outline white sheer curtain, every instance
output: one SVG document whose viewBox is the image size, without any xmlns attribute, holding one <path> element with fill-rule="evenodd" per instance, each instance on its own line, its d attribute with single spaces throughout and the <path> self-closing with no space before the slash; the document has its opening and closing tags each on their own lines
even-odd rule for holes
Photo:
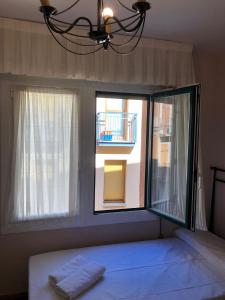
<svg viewBox="0 0 225 300">
<path fill-rule="evenodd" d="M 181 219 L 185 219 L 185 215 L 187 207 L 186 206 L 187 175 L 188 163 L 189 136 L 189 131 L 190 109 L 190 102 L 188 94 L 179 95 L 178 99 L 176 99 L 176 95 L 173 99 L 174 111 L 174 130 L 175 134 L 174 147 L 174 155 L 173 159 L 174 167 L 174 180 L 176 183 L 176 192 L 175 196 L 177 201 L 174 213 Z"/>
<path fill-rule="evenodd" d="M 206 215 L 205 199 L 204 188 L 203 175 L 202 166 L 202 157 L 201 144 L 199 143 L 198 163 L 198 171 L 197 192 L 196 211 L 196 228 L 199 230 L 207 231 L 209 229 L 207 228 Z"/>
<path fill-rule="evenodd" d="M 13 166 L 15 175 L 11 200 L 12 213 L 11 217 L 14 221 L 56 217 L 74 215 L 76 211 L 77 183 L 78 169 L 78 145 L 77 98 L 74 92 L 61 89 L 37 88 L 30 87 L 21 89 L 15 92 L 14 105 L 14 149 L 15 149 Z"/>
<path fill-rule="evenodd" d="M 180 94 L 182 95 L 164 97 L 155 103 L 154 129 L 153 152 L 154 159 L 153 168 L 153 176 L 152 195 L 154 200 L 152 202 L 153 208 L 157 209 L 163 212 L 167 215 L 176 218 L 178 221 L 185 222 L 186 215 L 187 183 L 188 157 L 189 141 L 190 104 L 190 94 Z M 196 214 L 196 228 L 202 230 L 207 230 L 206 224 L 205 211 L 203 188 L 201 169 L 201 157 L 200 155 L 198 166 L 198 180 L 197 191 Z M 168 142 L 165 144 L 164 139 L 167 138 Z M 164 160 L 160 159 L 164 154 Z M 161 108 L 161 114 L 159 108 Z"/>
<path fill-rule="evenodd" d="M 184 95 L 165 97 L 155 103 L 153 152 L 154 154 L 153 174 L 152 195 L 152 202 L 153 208 L 163 211 L 166 215 L 174 217 L 181 222 L 185 222 L 186 204 L 187 169 L 188 159 L 189 129 L 189 113 L 190 115 L 189 95 L 184 94 Z"/>
</svg>

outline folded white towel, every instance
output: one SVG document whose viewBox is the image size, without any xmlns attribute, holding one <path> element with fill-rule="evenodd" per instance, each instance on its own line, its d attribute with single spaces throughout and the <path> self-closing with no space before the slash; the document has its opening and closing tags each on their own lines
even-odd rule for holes
<svg viewBox="0 0 225 300">
<path fill-rule="evenodd" d="M 55 287 L 58 294 L 67 299 L 73 299 L 85 291 L 89 288 L 100 279 L 105 271 L 105 267 L 101 266 L 94 262 L 89 262 L 79 268 L 70 275 L 63 280 L 57 283 Z"/>
<path fill-rule="evenodd" d="M 49 274 L 49 283 L 53 285 L 54 286 L 59 282 L 61 281 L 72 274 L 74 272 L 80 267 L 84 265 L 89 262 L 85 259 L 85 258 L 79 255 L 74 258 L 60 268 L 55 271 L 54 272 Z"/>
</svg>

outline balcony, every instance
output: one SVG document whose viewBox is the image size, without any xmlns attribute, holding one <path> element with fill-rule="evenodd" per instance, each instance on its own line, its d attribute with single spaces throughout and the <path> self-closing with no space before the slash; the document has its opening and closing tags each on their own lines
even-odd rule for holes
<svg viewBox="0 0 225 300">
<path fill-rule="evenodd" d="M 137 124 L 137 113 L 113 112 L 101 112 L 96 114 L 96 142 L 97 146 L 123 146 L 132 147 L 136 144 Z"/>
</svg>

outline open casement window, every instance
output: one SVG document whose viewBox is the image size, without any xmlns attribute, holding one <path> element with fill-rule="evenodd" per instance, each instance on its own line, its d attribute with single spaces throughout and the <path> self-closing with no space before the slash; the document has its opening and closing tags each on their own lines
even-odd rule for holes
<svg viewBox="0 0 225 300">
<path fill-rule="evenodd" d="M 148 96 L 144 95 L 132 95 L 113 93 L 97 93 L 96 102 L 96 119 L 95 192 L 95 204 L 94 213 L 130 210 L 148 210 L 181 225 L 194 230 L 195 224 L 195 205 L 197 173 L 197 152 L 199 108 L 199 85 L 158 92 Z"/>
<path fill-rule="evenodd" d="M 199 104 L 199 85 L 182 88 L 166 91 L 162 91 L 151 95 L 150 99 L 149 122 L 148 171 L 148 176 L 146 181 L 147 199 L 147 207 L 150 211 L 188 228 L 194 230 L 195 226 L 196 187 L 197 177 L 197 153 Z"/>
</svg>

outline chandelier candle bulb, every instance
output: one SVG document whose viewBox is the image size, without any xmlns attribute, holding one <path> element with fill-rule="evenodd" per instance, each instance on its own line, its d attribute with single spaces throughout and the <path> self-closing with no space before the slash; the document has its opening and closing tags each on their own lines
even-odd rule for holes
<svg viewBox="0 0 225 300">
<path fill-rule="evenodd" d="M 111 24 L 106 24 L 105 27 L 105 32 L 109 34 L 110 34 L 112 30 L 111 29 Z M 110 21 L 109 19 L 108 22 Z"/>
<path fill-rule="evenodd" d="M 109 21 L 110 23 L 110 18 L 114 17 L 113 16 L 113 12 L 111 8 L 107 8 L 107 7 L 103 9 L 102 14 L 104 21 L 106 21 L 108 19 L 107 23 L 105 25 L 105 31 L 109 34 L 110 34 L 112 30 L 111 29 L 111 24 L 107 24 Z"/>
<path fill-rule="evenodd" d="M 50 6 L 50 1 L 48 0 L 40 0 L 42 6 Z"/>
</svg>

